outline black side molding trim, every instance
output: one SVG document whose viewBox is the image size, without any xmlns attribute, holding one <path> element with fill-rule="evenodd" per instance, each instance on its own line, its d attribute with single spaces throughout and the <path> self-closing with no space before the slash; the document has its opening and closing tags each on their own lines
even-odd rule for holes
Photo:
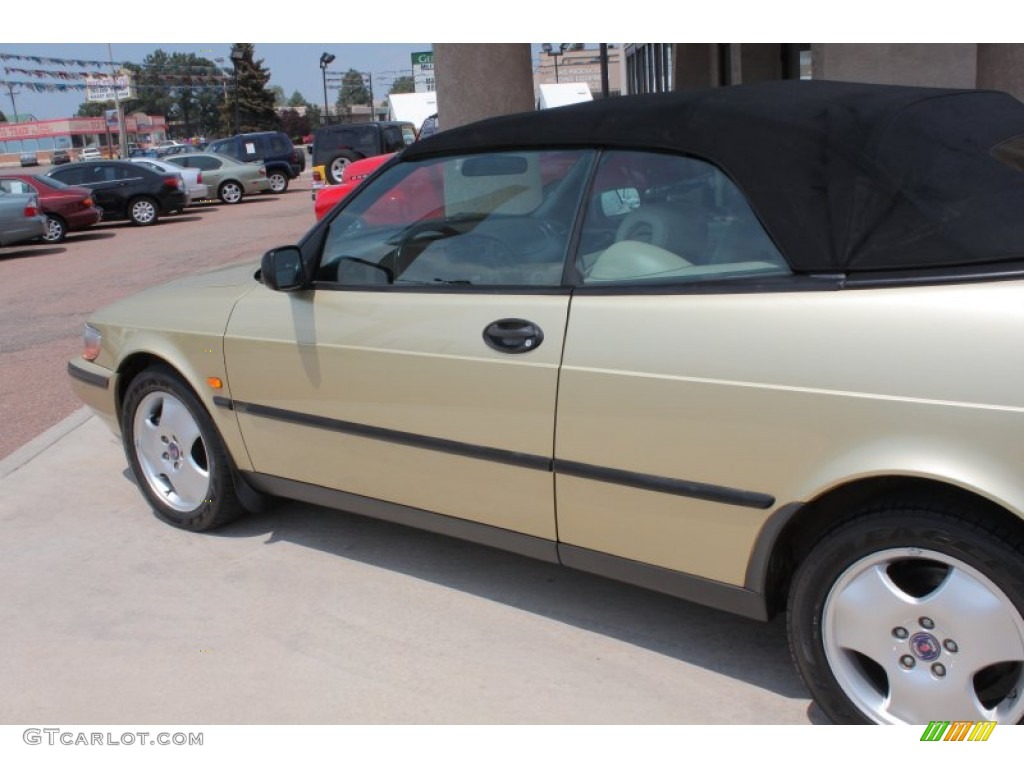
<svg viewBox="0 0 1024 768">
<path fill-rule="evenodd" d="M 234 410 L 234 404 L 232 400 L 228 398 L 221 396 L 214 396 L 213 401 L 214 405 L 220 407 L 225 408 L 229 410 Z"/>
<path fill-rule="evenodd" d="M 110 376 L 105 376 L 81 369 L 69 362 L 67 365 L 68 374 L 72 377 L 90 385 L 105 389 L 109 388 Z"/>
<path fill-rule="evenodd" d="M 233 400 L 234 409 L 240 412 L 332 431 L 414 447 L 543 471 L 551 472 L 551 460 L 546 457 L 488 447 L 383 428 Z"/>
<path fill-rule="evenodd" d="M 719 503 L 758 509 L 767 509 L 775 505 L 775 498 L 768 494 L 690 481 L 607 468 L 565 460 L 552 460 L 543 456 L 505 450 L 367 425 L 250 403 L 214 397 L 215 404 L 238 412 L 376 440 L 535 470 L 549 472 Z"/>
<path fill-rule="evenodd" d="M 557 474 L 561 474 L 676 495 L 725 504 L 762 509 L 768 509 L 776 503 L 772 495 L 696 482 L 606 468 L 582 463 L 555 459 L 554 470 Z"/>
<path fill-rule="evenodd" d="M 558 563 L 557 547 L 554 541 L 403 505 L 265 474 L 248 472 L 241 475 L 251 487 L 268 494 L 292 499 L 420 529 L 515 553 L 535 559 Z"/>
</svg>

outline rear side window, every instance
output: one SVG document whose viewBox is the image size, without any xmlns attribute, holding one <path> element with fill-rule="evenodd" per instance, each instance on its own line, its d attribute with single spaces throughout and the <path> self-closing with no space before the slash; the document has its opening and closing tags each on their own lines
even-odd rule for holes
<svg viewBox="0 0 1024 768">
<path fill-rule="evenodd" d="M 772 276 L 791 274 L 787 264 L 735 184 L 715 166 L 697 158 L 637 151 L 610 151 L 603 156 L 588 199 L 576 263 L 577 272 L 584 284 L 608 285 L 655 281 L 669 283 Z"/>
<path fill-rule="evenodd" d="M 276 135 L 271 136 L 269 141 L 270 149 L 270 154 L 275 155 L 288 155 L 292 150 L 292 145 L 290 141 L 283 136 L 275 134 Z"/>
<path fill-rule="evenodd" d="M 216 142 L 210 146 L 210 151 L 212 152 L 222 154 L 235 159 L 240 159 L 240 155 L 237 144 L 234 140 L 226 140 L 222 142 Z"/>
<path fill-rule="evenodd" d="M 76 185 L 84 183 L 85 179 L 84 169 L 79 167 L 74 167 L 54 173 L 54 177 L 67 184 L 72 185 Z"/>
</svg>

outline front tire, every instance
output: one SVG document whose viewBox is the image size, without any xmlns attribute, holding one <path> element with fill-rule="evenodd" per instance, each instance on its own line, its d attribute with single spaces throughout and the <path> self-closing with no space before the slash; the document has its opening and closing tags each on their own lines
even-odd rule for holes
<svg viewBox="0 0 1024 768">
<path fill-rule="evenodd" d="M 788 624 L 791 651 L 798 670 L 815 701 L 836 723 L 887 723 L 924 725 L 933 720 L 1021 722 L 1024 717 L 1024 584 L 1019 566 L 1024 542 L 1011 531 L 979 526 L 980 513 L 936 505 L 891 502 L 834 530 L 818 542 L 796 572 L 790 591 Z"/>
<path fill-rule="evenodd" d="M 139 488 L 160 518 L 175 526 L 196 531 L 212 530 L 238 517 L 244 511 L 234 487 L 231 467 L 225 450 L 212 420 L 194 394 L 174 372 L 162 365 L 144 370 L 131 382 L 126 393 L 121 418 L 124 450 Z"/>
<path fill-rule="evenodd" d="M 139 226 L 149 226 L 157 223 L 159 219 L 159 208 L 157 204 L 153 199 L 146 197 L 136 197 L 129 202 L 129 218 L 132 224 Z"/>
</svg>

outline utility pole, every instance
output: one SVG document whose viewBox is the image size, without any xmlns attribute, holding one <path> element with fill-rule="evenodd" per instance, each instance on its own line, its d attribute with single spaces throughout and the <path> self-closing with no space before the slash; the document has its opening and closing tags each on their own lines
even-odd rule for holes
<svg viewBox="0 0 1024 768">
<path fill-rule="evenodd" d="M 12 118 L 14 122 L 18 122 L 17 112 L 15 102 L 15 98 L 14 85 L 10 83 L 3 83 L 8 90 L 12 106 Z"/>
<path fill-rule="evenodd" d="M 108 53 L 111 72 L 111 80 L 118 123 L 118 149 L 119 157 L 123 158 L 127 156 L 125 124 L 123 111 L 118 92 L 118 83 L 115 71 L 112 50 L 112 45 L 108 42 Z"/>
</svg>

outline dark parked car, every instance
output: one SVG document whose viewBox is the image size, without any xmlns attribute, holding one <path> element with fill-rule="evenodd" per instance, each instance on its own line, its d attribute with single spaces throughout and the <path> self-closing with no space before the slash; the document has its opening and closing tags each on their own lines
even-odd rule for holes
<svg viewBox="0 0 1024 768">
<path fill-rule="evenodd" d="M 51 165 L 60 165 L 70 163 L 72 159 L 69 151 L 65 149 L 57 149 L 52 152 L 51 157 Z"/>
<path fill-rule="evenodd" d="M 38 157 L 36 151 L 27 151 L 20 154 L 20 165 L 23 167 L 35 166 L 39 165 Z"/>
<path fill-rule="evenodd" d="M 285 132 L 267 132 L 245 133 L 211 142 L 205 151 L 224 155 L 243 162 L 263 161 L 270 184 L 270 191 L 280 194 L 286 191 L 290 181 L 300 174 L 304 166 L 304 158 L 300 158 L 301 151 L 295 147 Z"/>
<path fill-rule="evenodd" d="M 47 175 L 68 184 L 81 186 L 91 190 L 95 201 L 102 209 L 104 219 L 127 219 L 139 226 L 155 224 L 161 215 L 181 211 L 188 205 L 188 194 L 180 175 L 165 173 L 158 173 L 131 162 L 115 160 L 97 160 L 86 163 L 72 164 L 52 169 Z"/>
<path fill-rule="evenodd" d="M 326 182 L 333 184 L 341 183 L 344 169 L 347 164 L 354 161 L 383 154 L 397 152 L 416 141 L 416 128 L 412 123 L 404 122 L 380 122 L 325 126 L 315 131 L 312 149 L 312 167 L 323 166 Z"/>
<path fill-rule="evenodd" d="M 64 240 L 68 232 L 85 229 L 99 222 L 102 216 L 102 210 L 95 204 L 90 190 L 83 187 L 70 186 L 55 178 L 27 173 L 4 173 L 0 178 L 0 189 L 5 192 L 38 195 L 39 206 L 46 219 L 46 226 L 42 239 L 47 242 L 57 243 Z"/>
</svg>

